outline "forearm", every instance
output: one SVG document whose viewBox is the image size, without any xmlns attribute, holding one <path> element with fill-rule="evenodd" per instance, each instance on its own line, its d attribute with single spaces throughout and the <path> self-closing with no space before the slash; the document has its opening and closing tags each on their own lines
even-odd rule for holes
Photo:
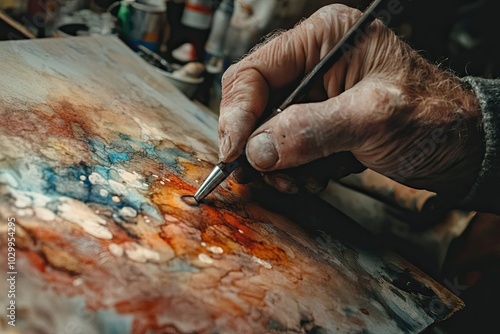
<svg viewBox="0 0 500 334">
<path fill-rule="evenodd" d="M 500 214 L 500 79 L 492 80 L 479 78 L 467 77 L 462 80 L 469 85 L 476 94 L 482 111 L 482 124 L 484 133 L 485 153 L 477 180 L 463 203 L 468 208 L 478 211 Z"/>
</svg>

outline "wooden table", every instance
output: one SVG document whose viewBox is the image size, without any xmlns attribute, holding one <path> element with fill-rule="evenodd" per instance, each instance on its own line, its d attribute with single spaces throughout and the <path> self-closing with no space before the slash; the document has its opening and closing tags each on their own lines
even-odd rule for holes
<svg viewBox="0 0 500 334">
<path fill-rule="evenodd" d="M 10 300 L 6 293 L 8 219 L 15 220 L 15 252 L 16 330 L 23 333 L 36 330 L 45 333 L 417 333 L 433 323 L 444 319 L 464 305 L 458 298 L 406 261 L 380 245 L 372 235 L 335 209 L 316 197 L 307 195 L 287 196 L 279 194 L 261 184 L 242 186 L 228 180 L 198 207 L 189 206 L 180 197 L 194 193 L 217 161 L 216 119 L 183 96 L 163 77 L 114 37 L 81 37 L 0 43 L 0 224 L 1 251 L 0 308 L 4 313 Z M 2 315 L 0 330 L 13 330 Z"/>
</svg>

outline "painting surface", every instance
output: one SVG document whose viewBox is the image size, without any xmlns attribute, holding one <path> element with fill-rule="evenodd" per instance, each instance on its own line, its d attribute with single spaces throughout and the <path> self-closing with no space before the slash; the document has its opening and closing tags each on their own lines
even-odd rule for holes
<svg viewBox="0 0 500 334">
<path fill-rule="evenodd" d="M 376 244 L 369 233 L 316 197 L 280 195 L 262 185 L 241 186 L 228 179 L 199 206 L 189 206 L 181 197 L 193 194 L 217 161 L 216 139 L 217 120 L 182 95 L 158 73 L 113 37 L 89 37 L 0 43 L 0 243 L 2 275 L 7 273 L 7 220 L 14 217 L 16 225 L 16 328 L 22 332 L 57 333 L 280 333 L 416 333 L 463 307 L 461 301 L 406 261 Z M 5 310 L 9 301 L 3 292 L 0 298 L 0 309 Z M 1 330 L 10 330 L 5 316 L 0 321 Z M 6 291 L 6 279 L 2 276 L 0 289 Z"/>
</svg>

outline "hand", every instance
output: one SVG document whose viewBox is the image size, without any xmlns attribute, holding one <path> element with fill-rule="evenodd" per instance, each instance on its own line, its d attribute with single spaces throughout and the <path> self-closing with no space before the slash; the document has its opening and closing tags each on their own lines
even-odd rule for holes
<svg viewBox="0 0 500 334">
<path fill-rule="evenodd" d="M 363 41 L 350 50 L 331 68 L 308 96 L 306 103 L 293 105 L 255 130 L 256 122 L 267 108 L 276 107 L 305 74 L 310 71 L 347 31 L 361 15 L 360 11 L 337 4 L 324 7 L 293 29 L 285 32 L 268 41 L 226 71 L 222 81 L 222 96 L 219 127 L 220 160 L 224 162 L 234 161 L 246 148 L 247 159 L 254 168 L 262 172 L 278 171 L 279 182 L 268 176 L 267 181 L 280 189 L 291 192 L 298 190 L 289 174 L 281 172 L 304 165 L 307 171 L 312 162 L 318 169 L 313 179 L 323 179 L 360 171 L 360 164 L 414 188 L 422 188 L 440 193 L 452 193 L 456 197 L 465 195 L 475 181 L 484 153 L 483 134 L 480 127 L 481 115 L 475 95 L 454 76 L 427 62 L 378 20 L 372 23 Z M 342 157 L 336 159 L 338 152 L 344 152 Z"/>
</svg>

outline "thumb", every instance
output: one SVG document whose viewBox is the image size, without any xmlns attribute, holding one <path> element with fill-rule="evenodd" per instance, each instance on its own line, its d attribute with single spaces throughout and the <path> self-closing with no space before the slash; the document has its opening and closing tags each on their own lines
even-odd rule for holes
<svg viewBox="0 0 500 334">
<path fill-rule="evenodd" d="M 367 139 L 381 130 L 375 123 L 385 120 L 391 113 L 390 108 L 394 93 L 386 88 L 379 82 L 365 80 L 339 95 L 319 103 L 296 104 L 291 106 L 261 126 L 251 135 L 246 148 L 246 153 L 248 160 L 253 167 L 261 171 L 269 171 L 294 167 L 304 164 L 340 151 L 352 151 L 363 146 Z"/>
</svg>

